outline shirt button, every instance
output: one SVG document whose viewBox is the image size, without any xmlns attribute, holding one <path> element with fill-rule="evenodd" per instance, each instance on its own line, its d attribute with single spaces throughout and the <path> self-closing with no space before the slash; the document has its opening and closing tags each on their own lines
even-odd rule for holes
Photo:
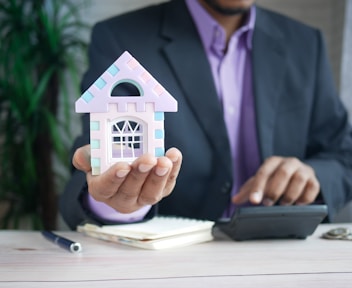
<svg viewBox="0 0 352 288">
<path fill-rule="evenodd" d="M 235 110 L 233 107 L 234 106 L 228 106 L 228 109 L 227 110 L 230 115 L 233 115 Z"/>
</svg>

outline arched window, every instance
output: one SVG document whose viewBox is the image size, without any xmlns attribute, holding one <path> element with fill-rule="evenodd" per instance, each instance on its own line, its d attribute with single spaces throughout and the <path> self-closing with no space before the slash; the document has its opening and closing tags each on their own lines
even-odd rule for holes
<svg viewBox="0 0 352 288">
<path fill-rule="evenodd" d="M 131 96 L 143 96 L 143 90 L 141 86 L 136 82 L 132 80 L 126 79 L 116 82 L 114 87 L 111 92 L 111 96 L 113 97 L 117 97 L 124 96 L 122 97 Z"/>
<path fill-rule="evenodd" d="M 131 162 L 135 159 L 143 154 L 143 137 L 143 123 L 139 122 L 135 119 L 129 118 L 131 119 L 125 119 L 121 121 L 116 122 L 111 125 L 112 149 L 111 148 L 112 153 L 111 157 L 116 160 L 121 159 Z"/>
</svg>

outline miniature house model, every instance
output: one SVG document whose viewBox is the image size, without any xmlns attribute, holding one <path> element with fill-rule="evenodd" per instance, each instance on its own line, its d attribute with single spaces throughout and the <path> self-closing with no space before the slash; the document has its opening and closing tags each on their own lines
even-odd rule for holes
<svg viewBox="0 0 352 288">
<path fill-rule="evenodd" d="M 157 157 L 163 156 L 165 151 L 164 146 L 164 112 L 177 112 L 177 102 L 128 52 L 124 52 L 82 95 L 76 102 L 76 113 L 90 113 L 90 135 L 92 175 L 98 175 L 104 172 L 113 164 L 120 161 L 126 161 L 130 163 L 138 157 L 145 153 L 149 153 Z M 118 85 L 127 84 L 135 86 L 138 91 L 138 96 L 111 95 L 113 91 Z"/>
</svg>

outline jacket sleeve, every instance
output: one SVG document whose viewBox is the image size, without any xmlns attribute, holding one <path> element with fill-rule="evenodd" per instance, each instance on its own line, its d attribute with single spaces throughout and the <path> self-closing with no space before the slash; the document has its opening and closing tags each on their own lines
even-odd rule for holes
<svg viewBox="0 0 352 288">
<path fill-rule="evenodd" d="M 313 109 L 309 135 L 309 144 L 307 148 L 307 158 L 306 163 L 312 166 L 320 183 L 322 196 L 324 201 L 329 206 L 329 220 L 332 221 L 337 212 L 352 199 L 352 133 L 348 118 L 348 114 L 336 92 L 333 82 L 333 79 L 327 58 L 324 42 L 321 33 L 317 32 L 318 47 L 317 56 L 315 100 L 313 105 Z"/>
</svg>

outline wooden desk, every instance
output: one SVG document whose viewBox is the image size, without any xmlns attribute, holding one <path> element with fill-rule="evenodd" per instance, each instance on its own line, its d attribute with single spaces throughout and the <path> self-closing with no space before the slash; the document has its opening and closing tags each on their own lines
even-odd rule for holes
<svg viewBox="0 0 352 288">
<path fill-rule="evenodd" d="M 82 244 L 84 251 L 80 254 L 73 254 L 44 239 L 39 232 L 0 231 L 0 287 L 139 287 L 193 287 L 281 287 L 351 287 L 352 275 L 352 241 L 332 240 L 319 239 L 322 233 L 333 227 L 342 226 L 352 228 L 352 224 L 337 225 L 323 224 L 316 230 L 315 234 L 304 240 L 287 240 L 235 242 L 227 240 L 221 240 L 170 250 L 153 251 L 139 249 L 89 238 L 75 232 L 60 232 L 59 234 Z"/>
</svg>

